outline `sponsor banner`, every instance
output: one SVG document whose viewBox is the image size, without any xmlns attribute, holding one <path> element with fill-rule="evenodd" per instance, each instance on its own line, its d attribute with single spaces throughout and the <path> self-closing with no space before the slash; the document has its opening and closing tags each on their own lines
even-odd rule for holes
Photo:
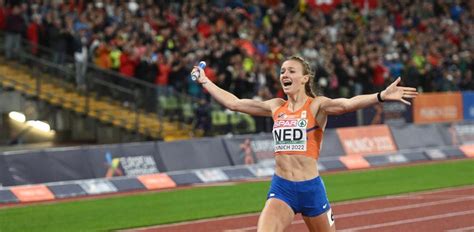
<svg viewBox="0 0 474 232">
<path fill-rule="evenodd" d="M 119 192 L 128 191 L 139 190 L 143 190 L 145 189 L 144 185 L 136 178 L 132 177 L 130 178 L 114 178 L 109 180 L 117 189 Z"/>
<path fill-rule="evenodd" d="M 323 141 L 320 153 L 320 158 L 327 157 L 338 157 L 344 154 L 344 150 L 339 139 L 336 129 L 326 129 L 324 132 L 323 137 Z"/>
<path fill-rule="evenodd" d="M 431 160 L 440 160 L 448 158 L 446 156 L 441 150 L 437 149 L 428 149 L 430 150 L 426 150 L 425 153 Z"/>
<path fill-rule="evenodd" d="M 198 139 L 182 141 L 164 142 L 159 142 L 157 147 L 160 155 L 160 159 L 164 165 L 165 169 L 164 171 L 172 171 L 196 169 L 227 166 L 231 166 L 232 164 L 221 138 L 202 138 L 202 139 Z"/>
<path fill-rule="evenodd" d="M 0 154 L 0 187 L 5 186 L 10 186 L 14 185 L 14 180 L 13 180 L 9 171 L 9 169 L 4 159 L 4 156 L 1 152 Z"/>
<path fill-rule="evenodd" d="M 362 156 L 358 155 L 352 155 L 350 156 L 343 156 L 339 157 L 340 161 L 349 169 L 354 169 L 369 168 L 370 166 L 370 165 Z"/>
<path fill-rule="evenodd" d="M 255 176 L 249 169 L 245 168 L 235 168 L 233 169 L 223 169 L 223 172 L 230 178 L 228 179 L 234 180 L 247 179 L 254 178 Z"/>
<path fill-rule="evenodd" d="M 396 153 L 394 154 L 383 155 L 369 156 L 364 156 L 364 159 L 368 161 L 369 162 L 371 166 L 379 166 L 397 163 L 404 163 L 408 162 L 407 158 L 401 154 Z"/>
<path fill-rule="evenodd" d="M 458 158 L 463 158 L 465 157 L 464 152 L 459 149 L 460 148 L 455 147 L 451 147 L 449 148 L 445 148 L 441 149 L 443 153 L 447 155 L 447 157 Z"/>
<path fill-rule="evenodd" d="M 404 163 L 408 162 L 408 159 L 402 154 L 392 154 L 387 156 L 390 163 Z"/>
<path fill-rule="evenodd" d="M 403 155 L 407 160 L 411 162 L 416 161 L 425 161 L 430 159 L 423 153 L 425 152 L 420 151 L 416 151 L 414 152 L 409 152 L 403 153 Z"/>
<path fill-rule="evenodd" d="M 73 180 L 91 179 L 95 177 L 94 175 L 88 159 L 82 148 L 55 148 L 46 150 L 44 155 L 48 158 L 49 167 L 52 171 L 51 179 L 46 182 L 53 182 Z"/>
<path fill-rule="evenodd" d="M 156 144 L 153 142 L 147 142 L 145 143 L 123 144 L 113 145 L 97 146 L 86 148 L 84 152 L 88 155 L 93 174 L 95 178 L 102 178 L 104 177 L 109 178 L 117 176 L 137 176 L 147 174 L 158 173 L 159 171 L 155 156 L 157 156 Z"/>
<path fill-rule="evenodd" d="M 274 172 L 274 168 L 269 166 L 257 165 L 253 165 L 255 166 L 250 166 L 249 169 L 256 177 L 266 177 L 273 176 Z"/>
<path fill-rule="evenodd" d="M 80 196 L 87 195 L 85 191 L 80 185 L 76 184 L 58 184 L 54 185 L 48 185 L 48 187 L 53 194 L 54 194 L 56 198 L 64 198 Z"/>
<path fill-rule="evenodd" d="M 460 148 L 460 150 L 466 155 L 464 156 L 470 157 L 474 157 L 474 144 L 470 144 L 468 145 L 462 145 Z"/>
<path fill-rule="evenodd" d="M 97 194 L 110 193 L 117 192 L 117 190 L 113 184 L 106 180 L 100 179 L 93 179 L 95 180 L 90 180 L 80 181 L 76 182 L 87 192 L 87 194 L 93 195 Z"/>
<path fill-rule="evenodd" d="M 269 134 L 255 135 L 243 135 L 235 136 L 231 138 L 223 138 L 224 143 L 229 154 L 232 162 L 235 165 L 248 165 L 256 163 L 260 163 L 264 161 L 264 160 L 273 159 L 274 151 L 272 134 L 268 133 Z"/>
<path fill-rule="evenodd" d="M 179 186 L 193 184 L 202 183 L 202 180 L 193 172 L 185 172 L 181 173 L 168 173 L 169 177 Z"/>
<path fill-rule="evenodd" d="M 427 123 L 450 122 L 455 122 L 463 120 L 463 112 L 462 97 L 461 93 L 457 92 L 458 93 L 429 93 L 421 94 L 414 99 L 413 104 L 413 115 L 415 123 Z"/>
<path fill-rule="evenodd" d="M 15 185 L 23 185 L 43 183 L 49 182 L 54 179 L 54 170 L 52 170 L 50 161 L 45 153 L 41 151 L 21 151 L 17 152 L 7 152 L 7 155 L 3 156 L 7 165 L 12 178 L 15 182 Z"/>
<path fill-rule="evenodd" d="M 46 201 L 44 200 L 54 200 L 55 198 L 52 192 L 44 185 L 33 185 L 29 186 L 21 186 L 11 187 L 10 190 L 20 201 L 21 202 Z"/>
<path fill-rule="evenodd" d="M 464 112 L 463 117 L 464 115 L 464 120 L 474 120 L 474 91 L 464 91 L 466 92 L 462 92 L 463 111 Z"/>
<path fill-rule="evenodd" d="M 0 203 L 14 203 L 18 202 L 18 200 L 14 194 L 9 190 L 0 190 Z"/>
<path fill-rule="evenodd" d="M 162 173 L 158 174 L 151 174 L 139 176 L 137 178 L 145 187 L 145 188 L 150 190 L 154 189 L 173 188 L 177 186 L 175 182 L 166 174 Z"/>
<path fill-rule="evenodd" d="M 425 124 L 421 125 L 409 124 L 395 126 L 395 125 L 390 126 L 390 129 L 395 140 L 397 146 L 400 150 L 404 149 L 408 149 L 424 147 L 436 147 L 448 145 L 445 141 L 445 139 L 440 132 L 438 127 L 434 124 Z"/>
<path fill-rule="evenodd" d="M 393 152 L 397 150 L 397 149 L 389 129 L 386 125 L 374 125 L 370 126 L 361 127 L 343 128 L 338 128 L 337 133 L 344 149 L 346 155 L 359 155 L 380 154 Z"/>
<path fill-rule="evenodd" d="M 220 169 L 204 169 L 202 170 L 196 170 L 195 172 L 198 177 L 204 182 L 206 183 L 210 182 L 227 181 L 229 180 L 229 177 Z"/>
<path fill-rule="evenodd" d="M 412 113 L 412 107 L 402 103 L 398 102 L 387 102 L 383 104 L 377 104 L 373 106 L 366 108 L 362 109 L 363 121 L 363 125 L 387 124 L 393 124 L 397 125 L 402 124 L 409 123 L 413 122 Z"/>
<path fill-rule="evenodd" d="M 352 127 L 357 126 L 357 112 L 350 112 L 340 115 L 332 115 L 328 116 L 327 121 L 326 129 L 332 128 L 347 127 Z"/>
<path fill-rule="evenodd" d="M 375 156 L 365 156 L 365 158 L 370 165 L 373 166 L 379 166 L 386 165 L 390 163 L 389 159 L 387 155 L 379 155 Z"/>
<path fill-rule="evenodd" d="M 327 170 L 336 170 L 347 169 L 347 167 L 338 159 L 333 159 L 331 160 L 320 160 L 320 162 L 326 169 Z"/>
</svg>

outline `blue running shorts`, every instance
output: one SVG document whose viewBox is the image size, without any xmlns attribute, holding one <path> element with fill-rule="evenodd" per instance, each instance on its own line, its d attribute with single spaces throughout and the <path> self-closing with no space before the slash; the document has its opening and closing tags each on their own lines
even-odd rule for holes
<svg viewBox="0 0 474 232">
<path fill-rule="evenodd" d="M 323 181 L 320 176 L 310 180 L 302 181 L 289 181 L 274 174 L 272 180 L 270 189 L 267 195 L 267 199 L 276 198 L 286 202 L 293 210 L 295 214 L 300 213 L 304 216 L 311 217 L 319 216 L 331 208 L 327 196 Z"/>
</svg>

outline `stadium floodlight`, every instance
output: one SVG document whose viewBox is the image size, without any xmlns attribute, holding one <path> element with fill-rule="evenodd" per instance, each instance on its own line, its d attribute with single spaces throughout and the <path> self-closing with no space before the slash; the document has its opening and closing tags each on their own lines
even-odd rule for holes
<svg viewBox="0 0 474 232">
<path fill-rule="evenodd" d="M 18 122 L 23 123 L 26 121 L 26 116 L 22 113 L 14 111 L 12 111 L 9 113 L 9 117 L 14 120 Z"/>
<path fill-rule="evenodd" d="M 27 121 L 26 124 L 39 130 L 46 132 L 50 132 L 50 126 L 49 124 L 42 121 L 36 120 L 29 120 L 31 121 Z"/>
</svg>

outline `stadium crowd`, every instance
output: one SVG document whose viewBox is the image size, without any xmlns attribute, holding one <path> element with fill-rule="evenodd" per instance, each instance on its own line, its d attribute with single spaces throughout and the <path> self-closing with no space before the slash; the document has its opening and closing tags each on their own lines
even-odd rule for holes
<svg viewBox="0 0 474 232">
<path fill-rule="evenodd" d="M 223 88 L 233 92 L 239 97 L 266 99 L 277 96 L 283 96 L 278 79 L 280 61 L 291 55 L 298 54 L 306 58 L 313 66 L 320 92 L 328 97 L 345 97 L 377 91 L 398 76 L 402 76 L 405 85 L 416 87 L 422 92 L 467 90 L 474 89 L 473 77 L 474 65 L 474 1 L 446 0 L 416 1 L 346 0 L 321 1 L 325 5 L 319 5 L 314 1 L 269 0 L 183 1 L 150 0 L 138 1 L 108 0 L 99 1 L 77 0 L 40 0 L 16 1 L 0 0 L 0 30 L 6 32 L 6 57 L 14 56 L 18 45 L 15 41 L 21 36 L 28 39 L 33 45 L 30 52 L 36 54 L 40 45 L 53 50 L 55 62 L 59 64 L 66 62 L 66 57 L 74 56 L 75 62 L 87 60 L 104 69 L 111 69 L 131 78 L 136 78 L 161 86 L 166 86 L 193 96 L 201 97 L 205 95 L 200 87 L 188 78 L 191 69 L 200 60 L 207 61 L 206 75 Z"/>
</svg>

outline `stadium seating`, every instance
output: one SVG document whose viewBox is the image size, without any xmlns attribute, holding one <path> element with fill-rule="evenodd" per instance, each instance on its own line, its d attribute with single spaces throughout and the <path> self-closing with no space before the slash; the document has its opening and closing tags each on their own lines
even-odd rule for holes
<svg viewBox="0 0 474 232">
<path fill-rule="evenodd" d="M 49 77 L 42 73 L 33 75 L 27 71 L 28 67 L 12 62 L 0 64 L 0 85 L 4 88 L 10 89 L 21 92 L 27 97 L 36 98 L 55 106 L 93 118 L 103 123 L 122 128 L 130 132 L 136 132 L 148 137 L 155 139 L 173 140 L 177 139 L 188 138 L 189 125 L 184 127 L 175 122 L 167 121 L 160 121 L 156 114 L 143 112 L 144 111 L 135 112 L 116 101 L 100 99 L 93 97 L 96 93 L 91 93 L 87 100 L 85 95 L 71 86 L 65 83 L 58 84 Z M 175 97 L 170 97 L 163 101 L 166 110 L 176 110 L 178 106 Z"/>
</svg>

